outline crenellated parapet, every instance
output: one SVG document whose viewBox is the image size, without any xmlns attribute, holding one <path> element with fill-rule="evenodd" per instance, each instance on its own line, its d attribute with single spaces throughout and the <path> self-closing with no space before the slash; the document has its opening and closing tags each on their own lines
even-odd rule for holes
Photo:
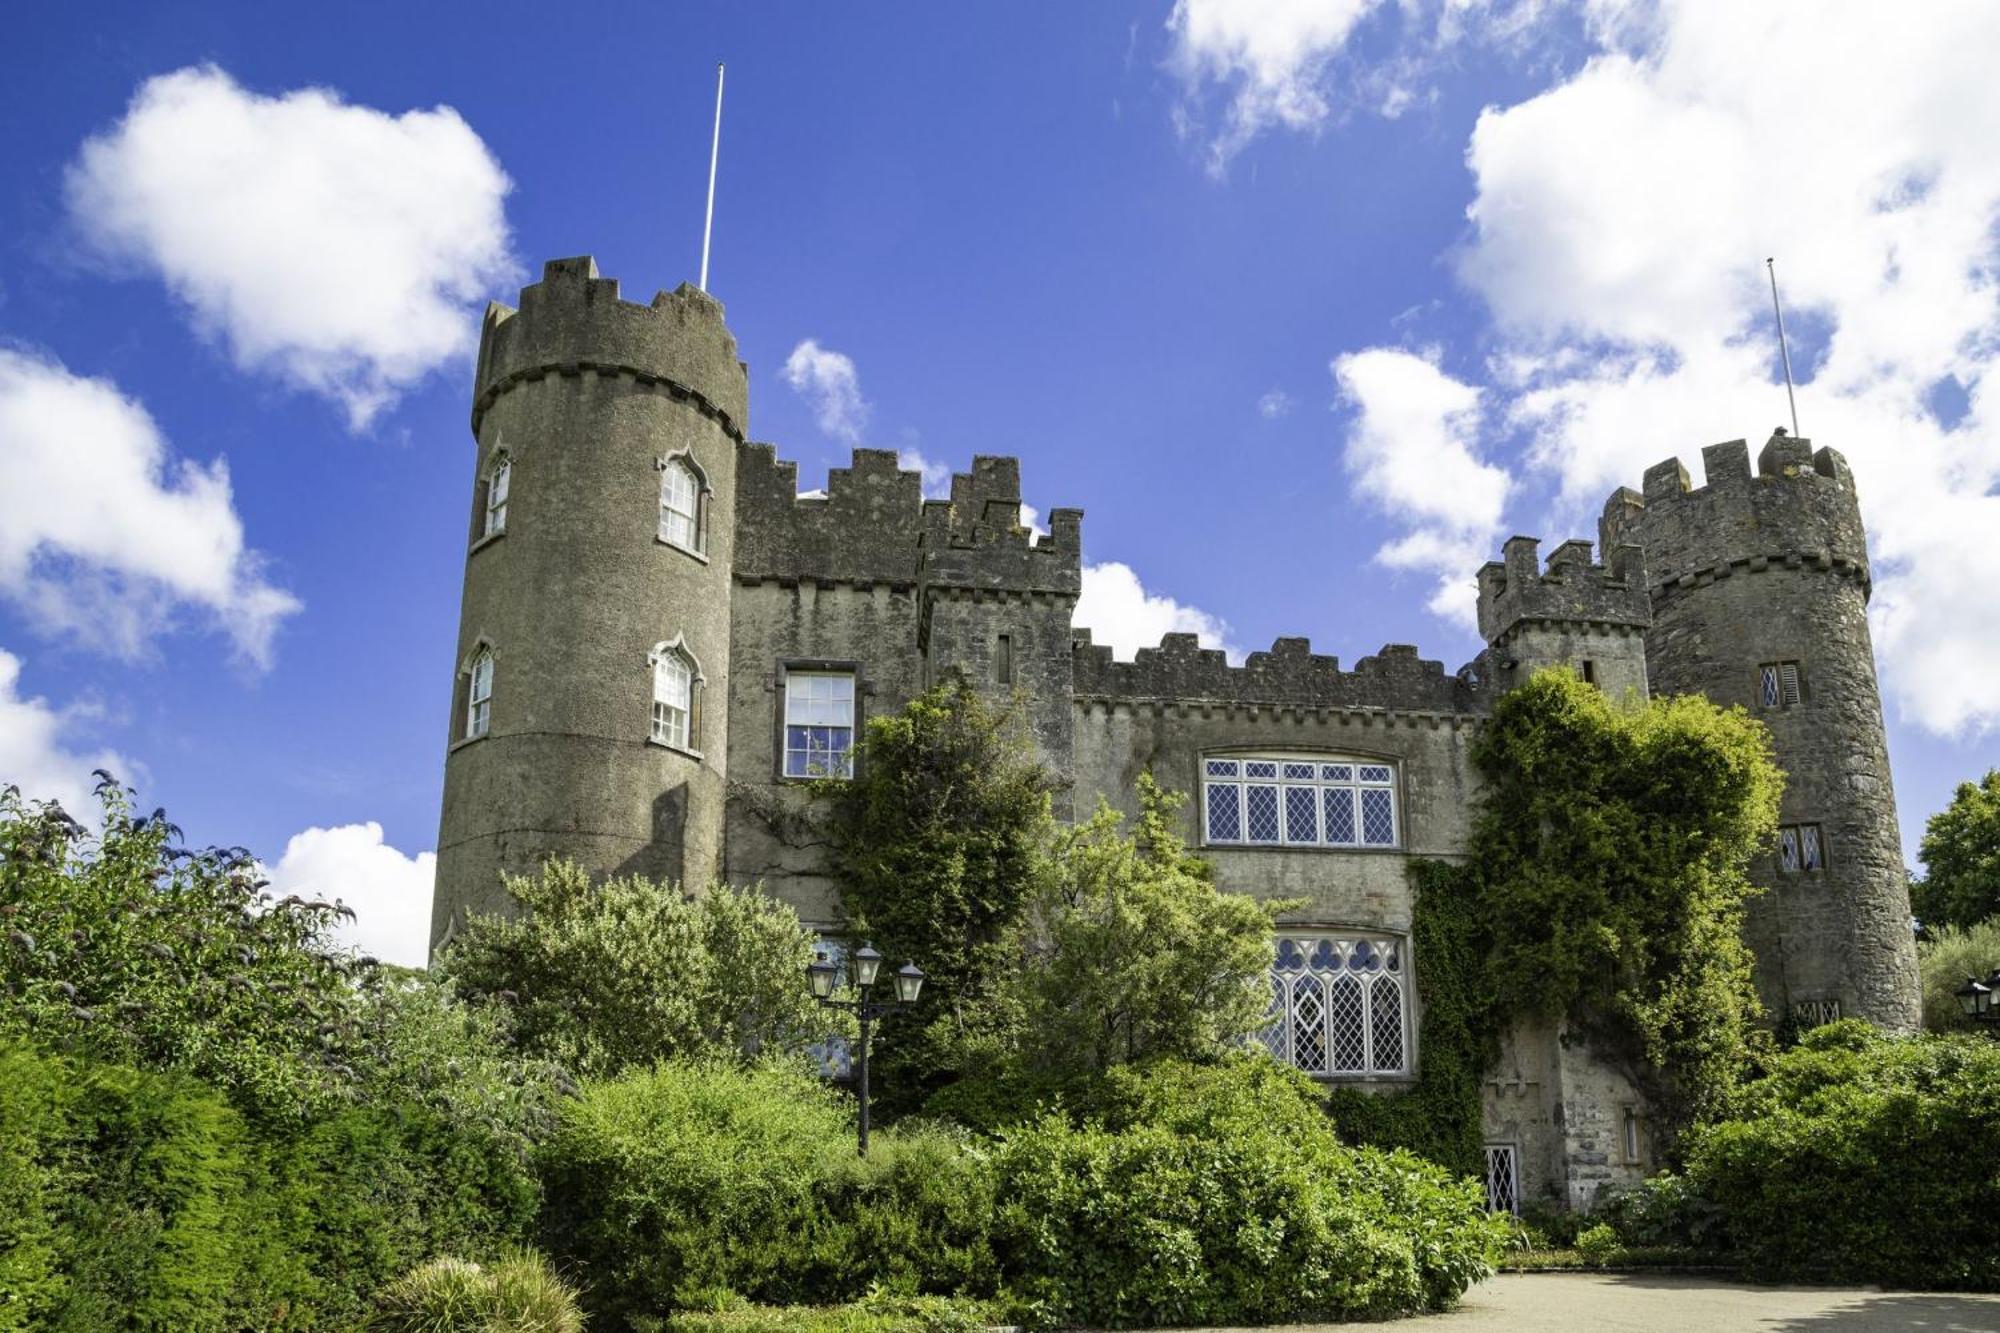
<svg viewBox="0 0 2000 1333">
<path fill-rule="evenodd" d="M 1517 535 L 1503 544 L 1503 560 L 1485 564 L 1478 573 L 1477 615 L 1480 632 L 1489 644 L 1499 645 L 1522 624 L 1559 623 L 1618 631 L 1643 630 L 1652 622 L 1642 549 L 1629 542 L 1607 546 L 1607 562 L 1593 563 L 1591 542 L 1570 540 L 1555 547 L 1544 566 L 1538 558 L 1539 540 Z"/>
<path fill-rule="evenodd" d="M 1312 653 L 1309 640 L 1299 637 L 1278 638 L 1269 651 L 1251 653 L 1242 666 L 1230 666 L 1222 650 L 1200 648 L 1197 635 L 1181 633 L 1166 634 L 1157 648 L 1140 648 L 1131 662 L 1116 661 L 1111 647 L 1094 644 L 1087 629 L 1073 634 L 1073 689 L 1079 702 L 1165 702 L 1178 705 L 1262 705 L 1304 709 L 1362 709 L 1418 713 L 1471 713 L 1485 710 L 1484 694 L 1469 680 L 1447 673 L 1440 661 L 1422 659 L 1411 645 L 1389 645 L 1344 671 L 1337 657 Z"/>
<path fill-rule="evenodd" d="M 849 467 L 830 469 L 824 494 L 799 496 L 796 463 L 778 458 L 772 444 L 746 443 L 738 449 L 736 577 L 743 580 L 807 580 L 915 585 L 924 518 L 921 475 L 900 468 L 893 450 L 854 449 Z"/>
<path fill-rule="evenodd" d="M 1082 510 L 1065 508 L 1051 511 L 1049 537 L 1040 541 L 1022 522 L 1018 459 L 1010 457 L 978 456 L 971 472 L 954 475 L 950 500 L 925 503 L 920 574 L 926 590 L 982 590 L 1054 593 L 1074 598 L 1080 591 Z"/>
<path fill-rule="evenodd" d="M 1852 475 L 1844 458 L 1832 448 L 1813 449 L 1810 442 L 1779 431 L 1761 448 L 1754 474 L 1746 442 L 1739 440 L 1703 448 L 1705 485 L 1693 488 L 1687 469 L 1675 458 L 1647 469 L 1642 493 L 1623 487 L 1608 500 L 1599 528 L 1604 543 L 1636 543 L 1646 550 L 1648 584 L 1656 603 L 1706 582 L 1770 568 L 1818 568 L 1857 582 L 1866 594 L 1871 585 L 1865 536 Z"/>
<path fill-rule="evenodd" d="M 618 280 L 599 277 L 593 258 L 584 256 L 547 262 L 542 281 L 522 289 L 518 309 L 492 302 L 483 322 L 472 409 L 474 435 L 492 402 L 518 384 L 555 375 L 620 376 L 694 404 L 740 441 L 747 429 L 747 375 L 719 301 L 688 284 L 656 295 L 649 306 L 621 299 Z"/>
</svg>

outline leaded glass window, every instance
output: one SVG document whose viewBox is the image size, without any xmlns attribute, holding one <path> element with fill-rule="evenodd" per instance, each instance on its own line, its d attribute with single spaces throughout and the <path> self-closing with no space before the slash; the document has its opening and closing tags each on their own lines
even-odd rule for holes
<svg viewBox="0 0 2000 1333">
<path fill-rule="evenodd" d="M 1818 824 L 1782 825 L 1778 830 L 1778 866 L 1781 872 L 1790 874 L 1823 870 L 1826 866 L 1821 828 Z"/>
<path fill-rule="evenodd" d="M 1759 668 L 1759 701 L 1764 708 L 1790 708 L 1799 705 L 1802 700 L 1800 665 L 1797 661 L 1780 661 L 1762 664 Z"/>
<path fill-rule="evenodd" d="M 662 647 L 653 654 L 654 684 L 651 737 L 655 741 L 682 749 L 693 749 L 692 720 L 696 674 L 689 659 L 676 647 Z"/>
<path fill-rule="evenodd" d="M 470 739 L 485 736 L 489 730 L 494 668 L 492 653 L 482 650 L 474 659 L 470 672 L 465 729 L 465 738 Z"/>
<path fill-rule="evenodd" d="M 1512 1144 L 1487 1144 L 1484 1149 L 1485 1157 L 1485 1189 L 1487 1210 L 1494 1213 L 1519 1214 L 1520 1188 L 1517 1147 Z"/>
<path fill-rule="evenodd" d="M 1409 981 L 1402 942 L 1393 938 L 1310 932 L 1284 932 L 1277 937 L 1272 972 L 1273 997 L 1269 1023 L 1256 1037 L 1276 1058 L 1317 1076 L 1334 1077 L 1405 1073 L 1410 1067 L 1408 1040 Z"/>
<path fill-rule="evenodd" d="M 1400 845 L 1394 770 L 1389 764 L 1348 761 L 1331 762 L 1305 757 L 1217 757 L 1203 759 L 1204 837 L 1207 844 L 1337 847 L 1394 847 Z"/>
<path fill-rule="evenodd" d="M 660 539 L 687 550 L 699 552 L 700 526 L 699 519 L 700 483 L 693 469 L 683 457 L 668 458 L 661 466 L 658 534 Z"/>
<path fill-rule="evenodd" d="M 852 778 L 853 770 L 855 678 L 851 672 L 795 671 L 787 673 L 785 689 L 785 744 L 783 773 L 789 777 Z"/>
</svg>

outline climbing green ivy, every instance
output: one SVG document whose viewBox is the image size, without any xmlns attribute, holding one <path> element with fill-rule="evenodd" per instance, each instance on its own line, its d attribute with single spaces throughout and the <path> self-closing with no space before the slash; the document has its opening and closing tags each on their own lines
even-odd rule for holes
<svg viewBox="0 0 2000 1333">
<path fill-rule="evenodd" d="M 1567 1021 L 1647 1092 L 1664 1145 L 1686 1126 L 1724 1113 L 1762 1035 L 1742 925 L 1744 901 L 1753 893 L 1744 865 L 1773 832 L 1782 782 L 1763 726 L 1746 714 L 1691 695 L 1622 706 L 1566 670 L 1546 670 L 1500 700 L 1471 754 L 1485 788 L 1467 863 L 1417 862 L 1413 938 L 1421 999 L 1420 1083 L 1406 1094 L 1379 1097 L 1344 1089 L 1333 1097 L 1335 1119 L 1357 1139 L 1408 1146 L 1463 1170 L 1477 1163 L 1481 1075 L 1496 1054 L 1500 1031 L 1518 1013 Z"/>
</svg>

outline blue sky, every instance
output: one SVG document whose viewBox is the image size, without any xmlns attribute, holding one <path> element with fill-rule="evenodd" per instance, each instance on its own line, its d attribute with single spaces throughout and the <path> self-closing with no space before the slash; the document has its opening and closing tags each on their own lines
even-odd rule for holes
<svg viewBox="0 0 2000 1333">
<path fill-rule="evenodd" d="M 712 277 L 751 369 L 751 425 L 814 484 L 858 442 L 961 469 L 975 453 L 1019 454 L 1030 505 L 1084 507 L 1091 627 L 1126 649 L 1180 627 L 1242 651 L 1297 633 L 1347 660 L 1405 641 L 1454 668 L 1471 656 L 1469 574 L 1509 532 L 1590 536 L 1603 496 L 1657 460 L 1782 422 L 1762 258 L 1777 253 L 1789 297 L 1803 432 L 1854 462 L 1876 541 L 1875 630 L 1908 848 L 1955 783 L 2000 762 L 2000 403 L 1994 400 L 2000 96 L 1981 55 L 2000 48 L 1992 6 L 1690 6 L 1542 0 L 1185 0 L 1185 4 L 958 6 L 105 5 L 17 15 L 0 69 L 0 743 L 0 778 L 70 800 L 107 761 L 200 840 L 250 845 L 289 883 L 332 886 L 364 904 L 363 939 L 408 951 L 435 836 L 470 457 L 466 397 L 478 313 L 559 256 L 589 252 L 636 297 L 696 276 L 716 60 L 730 62 Z"/>
</svg>

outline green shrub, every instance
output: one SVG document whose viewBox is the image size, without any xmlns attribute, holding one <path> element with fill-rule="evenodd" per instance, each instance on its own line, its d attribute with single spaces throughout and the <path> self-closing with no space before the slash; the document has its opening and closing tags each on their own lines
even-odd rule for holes
<svg viewBox="0 0 2000 1333">
<path fill-rule="evenodd" d="M 666 1319 L 635 1321 L 634 1327 L 643 1330 L 656 1327 L 668 1333 L 974 1333 L 999 1319 L 991 1303 L 939 1297 L 902 1297 L 873 1293 L 858 1303 L 831 1307 L 797 1306 L 778 1307 L 739 1305 L 723 1310 L 680 1312 Z"/>
<path fill-rule="evenodd" d="M 1612 1226 L 1623 1246 L 1634 1249 L 1673 1247 L 1699 1253 L 1716 1251 L 1723 1241 L 1721 1218 L 1716 1206 L 1687 1177 L 1664 1171 L 1642 1182 L 1638 1187 L 1612 1195 L 1600 1209 L 1601 1220 Z"/>
<path fill-rule="evenodd" d="M 1744 1089 L 1737 1117 L 1699 1131 L 1688 1157 L 1688 1181 L 1719 1209 L 1729 1251 L 1752 1273 L 1774 1278 L 1812 1278 L 1918 1287 L 2000 1288 L 2000 1247 L 1994 1246 L 1987 1221 L 2000 1211 L 2000 1043 L 1976 1036 L 1887 1038 L 1852 1019 L 1808 1033 L 1797 1048 L 1771 1059 L 1766 1075 Z"/>
<path fill-rule="evenodd" d="M 768 1064 L 749 1068 L 711 1060 L 666 1064 L 586 1086 L 580 1099 L 564 1108 L 561 1127 L 544 1155 L 546 1191 L 545 1232 L 554 1251 L 578 1265 L 592 1309 L 621 1318 L 712 1302 L 713 1294 L 725 1290 L 756 1301 L 783 1303 L 850 1299 L 880 1280 L 907 1292 L 990 1294 L 996 1278 L 986 1230 L 995 1203 L 987 1160 L 955 1131 L 919 1126 L 878 1134 L 869 1160 L 856 1158 L 853 1121 L 843 1095 L 797 1067 Z"/>
<path fill-rule="evenodd" d="M 1586 1266 L 1599 1268 L 1604 1267 L 1613 1262 L 1619 1257 L 1622 1247 L 1616 1231 L 1607 1223 L 1598 1223 L 1583 1230 L 1578 1234 L 1575 1245 L 1576 1252 Z"/>
<path fill-rule="evenodd" d="M 1347 1148 L 1337 1141 L 1308 1079 L 1261 1056 L 1244 1055 L 1210 1066 L 1170 1062 L 1112 1070 L 1092 1087 L 1091 1119 L 1081 1125 L 1053 1113 L 1006 1134 L 994 1160 L 1001 1207 L 994 1238 L 1013 1289 L 1055 1321 L 1113 1327 L 1175 1324 L 1296 1322 L 1444 1308 L 1487 1271 L 1502 1229 L 1485 1215 L 1478 1188 L 1406 1153 Z"/>
<path fill-rule="evenodd" d="M 488 1266 L 445 1256 L 417 1267 L 388 1286 L 381 1295 L 369 1327 L 385 1333 L 580 1333 L 585 1321 L 574 1292 L 537 1253 L 521 1250 L 508 1252 Z"/>
<path fill-rule="evenodd" d="M 535 1213 L 536 1183 L 506 1152 L 422 1109 L 390 1105 L 345 1109 L 303 1122 L 250 1120 L 219 1092 L 188 1077 L 39 1053 L 17 1044 L 0 1047 L 0 1291 L 0 1328 L 352 1328 L 378 1286 L 415 1261 L 445 1249 L 485 1254 L 525 1231 Z"/>
</svg>

